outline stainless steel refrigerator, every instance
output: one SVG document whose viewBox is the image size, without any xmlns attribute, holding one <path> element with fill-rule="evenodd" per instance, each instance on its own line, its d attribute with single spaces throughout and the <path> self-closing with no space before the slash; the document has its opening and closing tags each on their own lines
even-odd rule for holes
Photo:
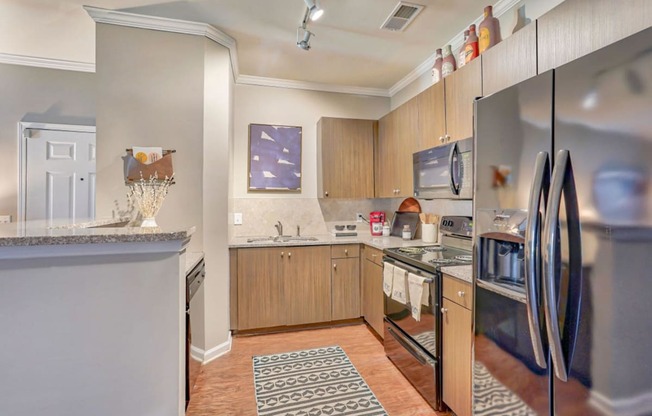
<svg viewBox="0 0 652 416">
<path fill-rule="evenodd" d="M 475 283 L 473 414 L 477 415 L 652 415 L 652 28 L 476 102 L 475 115 L 474 277 Z"/>
</svg>

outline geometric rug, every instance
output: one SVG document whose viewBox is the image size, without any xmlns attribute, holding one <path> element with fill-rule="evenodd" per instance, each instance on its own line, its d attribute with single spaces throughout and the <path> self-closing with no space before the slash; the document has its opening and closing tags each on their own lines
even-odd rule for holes
<svg viewBox="0 0 652 416">
<path fill-rule="evenodd" d="M 254 379 L 257 405 L 259 416 L 298 416 L 353 415 L 357 416 L 388 415 L 384 409 L 344 352 L 339 346 L 326 347 L 278 354 L 253 356 Z"/>
<path fill-rule="evenodd" d="M 536 414 L 532 409 L 510 390 L 493 377 L 486 367 L 480 362 L 474 362 L 473 385 L 474 416 L 535 416 Z"/>
</svg>

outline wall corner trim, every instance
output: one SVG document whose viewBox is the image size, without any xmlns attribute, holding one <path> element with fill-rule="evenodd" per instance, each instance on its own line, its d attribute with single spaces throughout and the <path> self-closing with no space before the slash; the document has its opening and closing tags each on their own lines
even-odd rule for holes
<svg viewBox="0 0 652 416">
<path fill-rule="evenodd" d="M 93 63 L 73 61 L 37 57 L 4 53 L 0 53 L 0 63 L 9 64 L 55 69 L 95 73 L 95 64 Z"/>
<path fill-rule="evenodd" d="M 359 95 L 383 97 L 390 97 L 388 90 L 379 88 L 359 87 L 317 83 L 301 81 L 273 78 L 244 75 L 240 75 L 236 82 L 239 85 L 249 85 L 275 87 L 294 89 L 308 90 Z"/>
<path fill-rule="evenodd" d="M 89 6 L 83 6 L 86 11 L 89 15 L 96 23 L 100 23 L 146 29 L 177 33 L 200 36 L 204 36 L 221 45 L 229 49 L 233 74 L 234 78 L 237 79 L 239 75 L 239 71 L 237 53 L 237 47 L 235 39 L 211 25 L 205 23 L 153 16 L 132 13 Z"/>
<path fill-rule="evenodd" d="M 205 351 L 191 345 L 191 356 L 197 360 L 202 362 L 202 364 L 206 364 L 223 355 L 230 352 L 232 345 L 232 338 L 231 331 L 229 331 L 227 341 L 214 347 L 210 349 Z"/>
</svg>

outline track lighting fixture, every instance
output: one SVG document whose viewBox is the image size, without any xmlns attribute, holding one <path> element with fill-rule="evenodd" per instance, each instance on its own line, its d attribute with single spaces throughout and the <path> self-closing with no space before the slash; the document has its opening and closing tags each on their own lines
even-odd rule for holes
<svg viewBox="0 0 652 416">
<path fill-rule="evenodd" d="M 315 21 L 319 19 L 323 14 L 324 13 L 323 9 L 321 9 L 317 3 L 317 0 L 304 0 L 308 9 L 307 14 L 309 16 L 311 21 Z"/>
<path fill-rule="evenodd" d="M 297 46 L 302 49 L 307 51 L 311 49 L 310 42 L 310 36 L 315 35 L 304 26 L 297 28 Z M 301 32 L 303 32 L 303 35 L 301 35 Z"/>
</svg>

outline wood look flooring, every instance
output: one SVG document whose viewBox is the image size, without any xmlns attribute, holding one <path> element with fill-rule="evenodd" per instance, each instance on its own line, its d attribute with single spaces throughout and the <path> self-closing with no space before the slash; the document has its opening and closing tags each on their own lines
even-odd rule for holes
<svg viewBox="0 0 652 416">
<path fill-rule="evenodd" d="M 334 345 L 338 345 L 343 349 L 390 416 L 442 416 L 450 414 L 435 412 L 386 357 L 382 345 L 365 324 L 358 325 L 234 338 L 230 352 L 203 366 L 194 389 L 194 393 L 188 408 L 187 416 L 224 415 L 256 415 L 252 360 L 252 356 L 285 352 Z"/>
</svg>

